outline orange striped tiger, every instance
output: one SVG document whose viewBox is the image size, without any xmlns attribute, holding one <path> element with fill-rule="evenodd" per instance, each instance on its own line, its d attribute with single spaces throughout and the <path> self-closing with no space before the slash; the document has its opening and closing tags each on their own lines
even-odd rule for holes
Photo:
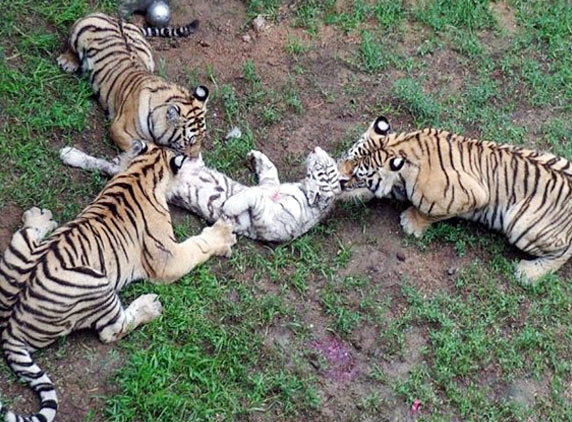
<svg viewBox="0 0 572 422">
<path fill-rule="evenodd" d="M 197 157 L 200 151 L 205 131 L 205 114 L 209 91 L 205 86 L 197 86 L 192 94 L 187 89 L 153 74 L 155 66 L 150 46 L 144 36 L 187 36 L 195 30 L 197 21 L 181 28 L 143 28 L 100 13 L 94 13 L 76 21 L 72 27 L 67 50 L 58 57 L 57 62 L 64 71 L 88 73 L 90 82 L 99 102 L 111 120 L 110 137 L 124 151 L 128 150 L 133 139 L 139 139 L 170 147 L 191 157 Z"/>
<path fill-rule="evenodd" d="M 30 353 L 44 347 L 73 331 L 86 328 L 96 330 L 102 342 L 111 342 L 121 338 L 137 327 L 161 315 L 162 307 L 156 294 L 144 294 L 124 308 L 117 293 L 131 281 L 147 278 L 164 283 L 175 281 L 212 256 L 229 256 L 236 239 L 230 224 L 221 221 L 178 244 L 173 233 L 167 200 L 169 191 L 175 184 L 186 157 L 165 148 L 134 141 L 135 157 L 125 170 L 111 180 L 93 202 L 76 219 L 57 229 L 44 241 L 42 237 L 56 227 L 49 211 L 32 208 L 23 215 L 23 227 L 15 233 L 0 262 L 0 326 L 4 327 L 1 338 L 3 352 L 9 367 L 38 394 L 42 405 L 39 413 L 28 417 L 17 416 L 0 404 L 0 415 L 8 421 L 54 421 L 58 403 L 53 382 L 33 360 Z"/>
<path fill-rule="evenodd" d="M 471 139 L 442 130 L 429 128 L 409 133 L 390 133 L 389 121 L 380 116 L 348 151 L 339 163 L 343 188 L 347 191 L 361 192 L 359 188 L 367 188 L 372 195 L 379 198 L 390 196 L 411 202 L 412 206 L 401 213 L 401 224 L 405 232 L 420 237 L 432 223 L 454 217 L 459 217 L 484 224 L 505 234 L 512 245 L 537 258 L 532 260 L 521 260 L 516 269 L 516 276 L 526 283 L 535 281 L 548 273 L 558 270 L 572 255 L 572 167 L 569 161 L 551 154 L 515 146 Z"/>
</svg>

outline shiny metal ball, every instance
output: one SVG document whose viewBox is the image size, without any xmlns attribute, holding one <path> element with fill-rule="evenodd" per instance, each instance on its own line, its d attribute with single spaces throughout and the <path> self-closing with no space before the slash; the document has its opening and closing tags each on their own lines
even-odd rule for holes
<svg viewBox="0 0 572 422">
<path fill-rule="evenodd" d="M 167 2 L 163 0 L 157 0 L 152 2 L 147 9 L 146 18 L 147 23 L 151 26 L 156 27 L 162 27 L 166 26 L 169 22 L 171 17 L 171 13 L 170 8 Z"/>
</svg>

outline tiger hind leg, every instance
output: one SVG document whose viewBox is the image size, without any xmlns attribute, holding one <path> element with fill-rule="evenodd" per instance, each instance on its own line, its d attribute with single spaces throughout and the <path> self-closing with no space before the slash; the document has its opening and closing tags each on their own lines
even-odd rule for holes
<svg viewBox="0 0 572 422">
<path fill-rule="evenodd" d="M 31 257 L 33 253 L 44 236 L 55 228 L 57 224 L 53 219 L 51 211 L 34 207 L 24 212 L 22 217 L 23 227 L 14 234 L 0 261 L 0 327 L 4 326 L 11 312 L 12 307 L 16 301 L 23 285 L 27 280 L 25 273 L 35 265 L 35 261 Z"/>
<path fill-rule="evenodd" d="M 115 318 L 113 323 L 105 325 L 99 328 L 99 337 L 102 342 L 107 343 L 113 342 L 125 336 L 138 327 L 159 317 L 162 312 L 162 306 L 156 294 L 145 294 L 135 299 L 126 309 L 120 308 L 118 318 Z M 121 306 L 118 296 L 117 298 L 118 305 Z"/>
<path fill-rule="evenodd" d="M 28 228 L 33 229 L 34 234 L 32 239 L 36 242 L 40 240 L 48 233 L 57 227 L 57 225 L 50 210 L 46 209 L 41 209 L 37 207 L 33 207 L 23 213 L 22 220 L 24 229 Z"/>
<path fill-rule="evenodd" d="M 248 153 L 247 158 L 249 161 L 257 176 L 259 185 L 279 185 L 280 183 L 278 172 L 277 168 L 267 156 L 261 152 L 256 150 L 252 150 Z"/>
<path fill-rule="evenodd" d="M 62 70 L 68 73 L 77 73 L 80 67 L 80 62 L 78 57 L 75 53 L 69 50 L 57 56 L 57 63 Z"/>
<path fill-rule="evenodd" d="M 521 260 L 517 265 L 515 271 L 515 276 L 524 284 L 532 284 L 534 283 L 547 274 L 555 272 L 567 262 L 572 255 L 572 250 L 566 254 L 556 259 L 552 258 L 542 257 L 531 260 Z"/>
</svg>

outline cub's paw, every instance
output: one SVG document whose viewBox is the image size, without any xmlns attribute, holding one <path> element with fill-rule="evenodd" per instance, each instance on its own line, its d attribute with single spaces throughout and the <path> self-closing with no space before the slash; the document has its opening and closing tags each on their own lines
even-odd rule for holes
<svg viewBox="0 0 572 422">
<path fill-rule="evenodd" d="M 52 212 L 47 209 L 41 209 L 37 207 L 33 207 L 23 213 L 22 220 L 24 228 L 30 228 L 34 229 L 37 234 L 38 239 L 41 238 L 53 230 L 57 227 L 57 223 L 53 218 Z"/>
<path fill-rule="evenodd" d="M 237 242 L 236 235 L 233 234 L 233 225 L 225 218 L 220 218 L 213 226 L 203 229 L 203 234 L 208 234 L 211 238 L 214 245 L 214 255 L 227 257 L 230 257 L 232 253 L 231 248 Z"/>
<path fill-rule="evenodd" d="M 141 296 L 140 296 L 131 304 L 130 309 L 132 306 L 136 318 L 139 324 L 150 322 L 160 316 L 162 312 L 162 305 L 157 294 L 146 294 Z"/>
<path fill-rule="evenodd" d="M 422 216 L 415 207 L 411 207 L 401 213 L 400 220 L 401 225 L 405 233 L 412 235 L 418 238 L 422 237 L 422 236 L 430 225 L 432 223 Z"/>
<path fill-rule="evenodd" d="M 260 155 L 262 155 L 263 154 L 259 151 L 255 150 L 251 150 L 247 155 L 247 167 L 253 172 L 257 172 L 258 167 L 260 163 Z"/>
<path fill-rule="evenodd" d="M 260 174 L 264 172 L 273 166 L 268 157 L 263 153 L 257 150 L 251 150 L 247 155 L 247 159 L 249 164 L 249 168 L 256 173 Z"/>
<path fill-rule="evenodd" d="M 57 63 L 62 70 L 68 73 L 74 73 L 78 71 L 79 67 L 79 62 L 77 57 L 73 52 L 68 51 L 59 55 L 57 58 Z"/>
</svg>

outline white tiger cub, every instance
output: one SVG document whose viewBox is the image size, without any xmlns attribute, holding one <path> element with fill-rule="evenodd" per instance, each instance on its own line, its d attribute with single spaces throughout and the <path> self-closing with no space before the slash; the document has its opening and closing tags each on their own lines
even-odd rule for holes
<svg viewBox="0 0 572 422">
<path fill-rule="evenodd" d="M 336 161 L 321 148 L 317 147 L 306 158 L 306 176 L 302 181 L 295 183 L 280 183 L 277 169 L 268 157 L 261 152 L 254 150 L 249 152 L 248 157 L 257 175 L 258 186 L 245 186 L 222 173 L 205 165 L 201 156 L 192 160 L 186 160 L 179 173 L 179 183 L 172 188 L 169 202 L 193 212 L 210 222 L 216 221 L 220 216 L 229 220 L 234 224 L 234 232 L 258 240 L 276 242 L 289 241 L 305 233 L 320 221 L 331 209 L 341 189 Z M 94 157 L 74 148 L 67 147 L 60 150 L 60 158 L 68 165 L 89 170 L 97 170 L 110 175 L 115 175 L 121 166 L 117 163 Z"/>
</svg>

